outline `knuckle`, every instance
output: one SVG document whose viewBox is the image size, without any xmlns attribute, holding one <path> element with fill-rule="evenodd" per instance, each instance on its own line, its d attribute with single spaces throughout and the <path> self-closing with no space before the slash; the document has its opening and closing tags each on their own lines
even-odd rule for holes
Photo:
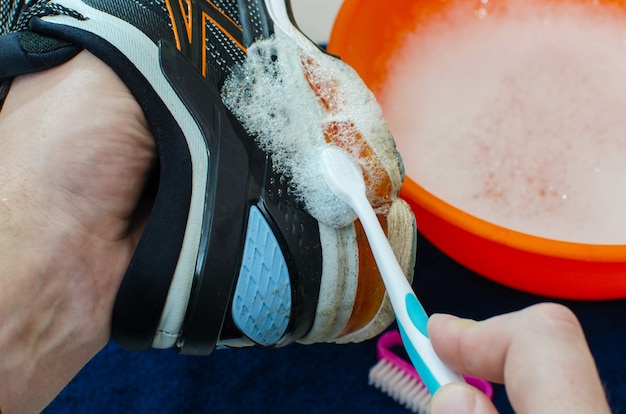
<svg viewBox="0 0 626 414">
<path fill-rule="evenodd" d="M 554 303 L 542 303 L 544 304 L 535 305 L 529 308 L 529 315 L 532 325 L 542 333 L 546 333 L 554 336 L 558 336 L 564 338 L 570 338 L 583 336 L 583 331 L 577 316 L 567 307 L 563 305 Z"/>
</svg>

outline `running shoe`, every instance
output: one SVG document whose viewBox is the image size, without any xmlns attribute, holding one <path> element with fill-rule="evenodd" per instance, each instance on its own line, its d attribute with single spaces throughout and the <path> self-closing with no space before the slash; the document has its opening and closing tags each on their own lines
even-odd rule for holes
<svg viewBox="0 0 626 414">
<path fill-rule="evenodd" d="M 407 278 L 412 279 L 416 247 L 415 220 L 409 206 L 397 196 L 404 177 L 401 161 L 375 99 L 350 68 L 320 50 L 295 27 L 288 2 L 281 0 L 47 0 L 1 1 L 0 91 L 6 90 L 12 77 L 61 64 L 85 48 L 116 71 L 142 106 L 155 140 L 158 153 L 158 186 L 148 223 L 120 286 L 112 317 L 112 337 L 128 349 L 175 348 L 183 354 L 208 355 L 217 347 L 281 346 L 294 342 L 355 342 L 374 337 L 393 321 L 393 313 L 362 227 L 351 211 L 340 209 L 309 180 L 316 175 L 308 166 L 309 156 L 323 145 L 337 145 L 350 153 L 363 170 L 370 202 L 375 208 Z"/>
</svg>

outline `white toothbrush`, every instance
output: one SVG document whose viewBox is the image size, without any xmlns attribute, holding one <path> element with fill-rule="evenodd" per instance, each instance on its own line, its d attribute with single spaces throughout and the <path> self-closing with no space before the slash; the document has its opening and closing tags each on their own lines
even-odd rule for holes
<svg viewBox="0 0 626 414">
<path fill-rule="evenodd" d="M 366 197 L 366 188 L 360 169 L 346 152 L 338 148 L 329 146 L 322 149 L 320 155 L 321 170 L 331 191 L 339 198 L 350 205 L 360 220 L 366 234 L 393 307 L 405 347 L 412 362 L 429 392 L 433 395 L 442 385 L 452 382 L 463 382 L 462 377 L 446 366 L 436 354 L 428 337 L 426 326 L 428 317 L 403 273 L 375 214 Z"/>
<path fill-rule="evenodd" d="M 361 221 L 377 263 L 393 307 L 405 347 L 412 362 L 429 392 L 433 394 L 443 385 L 450 382 L 463 381 L 462 377 L 451 370 L 440 360 L 434 351 L 428 337 L 426 328 L 428 317 L 413 291 L 397 261 L 377 218 L 366 197 L 366 189 L 360 169 L 347 153 L 336 147 L 326 146 L 321 150 L 320 171 L 333 194 L 350 206 Z M 265 5 L 274 23 L 276 32 L 281 31 L 295 41 L 305 53 L 313 55 L 321 51 L 295 27 L 290 19 L 285 0 L 265 0 Z"/>
</svg>

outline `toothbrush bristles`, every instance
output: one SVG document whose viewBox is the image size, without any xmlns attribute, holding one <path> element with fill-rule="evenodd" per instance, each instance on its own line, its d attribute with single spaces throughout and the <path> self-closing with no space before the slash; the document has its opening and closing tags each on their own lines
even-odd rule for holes
<svg viewBox="0 0 626 414">
<path fill-rule="evenodd" d="M 419 414 L 427 414 L 431 396 L 422 381 L 415 377 L 408 374 L 388 360 L 384 358 L 370 369 L 369 376 L 369 384 L 379 389 L 413 412 Z"/>
</svg>

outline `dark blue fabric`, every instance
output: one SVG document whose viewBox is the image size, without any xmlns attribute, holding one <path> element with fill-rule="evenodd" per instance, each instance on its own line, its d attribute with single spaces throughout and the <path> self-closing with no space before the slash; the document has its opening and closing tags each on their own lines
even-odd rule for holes
<svg viewBox="0 0 626 414">
<path fill-rule="evenodd" d="M 208 357 L 185 357 L 170 351 L 152 351 L 141 353 L 126 351 L 111 343 L 78 375 L 48 408 L 45 413 L 294 413 L 354 413 L 358 412 L 403 413 L 407 411 L 384 394 L 367 385 L 368 370 L 376 362 L 375 341 L 352 345 L 293 345 L 280 349 L 219 350 Z M 474 274 L 450 260 L 425 240 L 420 238 L 415 288 L 428 312 L 442 311 L 479 319 L 520 308 L 545 299 L 500 286 Z M 626 413 L 626 357 L 626 300 L 601 302 L 566 302 L 581 319 L 607 391 L 614 413 Z M 496 386 L 494 400 L 502 413 L 512 413 L 502 386 Z"/>
</svg>

